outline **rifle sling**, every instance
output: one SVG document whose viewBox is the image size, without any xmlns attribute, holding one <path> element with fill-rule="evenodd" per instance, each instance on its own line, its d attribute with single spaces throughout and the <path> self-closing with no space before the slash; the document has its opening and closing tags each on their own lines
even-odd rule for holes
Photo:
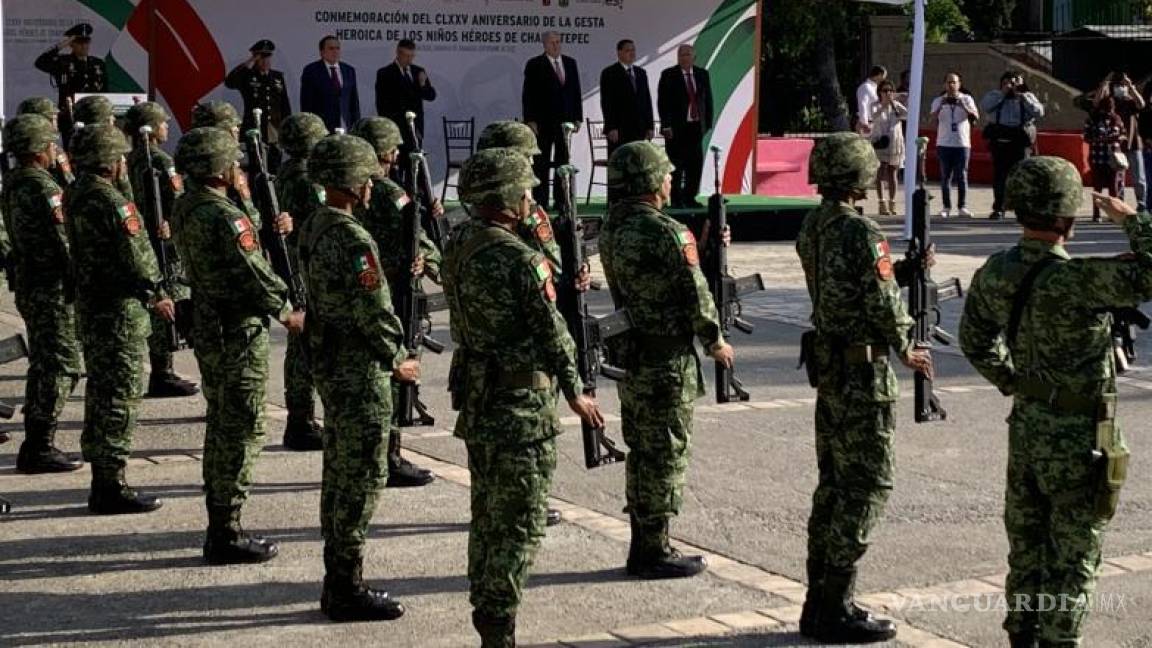
<svg viewBox="0 0 1152 648">
<path fill-rule="evenodd" d="M 1015 295 L 1011 312 L 1005 335 L 1006 344 L 1010 350 L 1014 346 L 1019 330 L 1024 310 L 1030 299 L 1036 281 L 1041 273 L 1054 264 L 1063 261 L 1057 257 L 1049 256 L 1034 264 L 1025 275 Z"/>
</svg>

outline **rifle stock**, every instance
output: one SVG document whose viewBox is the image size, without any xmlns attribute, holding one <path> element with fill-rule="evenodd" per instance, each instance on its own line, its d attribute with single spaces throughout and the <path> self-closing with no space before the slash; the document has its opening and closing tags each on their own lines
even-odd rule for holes
<svg viewBox="0 0 1152 648">
<path fill-rule="evenodd" d="M 246 149 L 250 169 L 253 173 L 251 184 L 253 188 L 253 201 L 261 216 L 260 239 L 274 271 L 287 285 L 289 292 L 289 298 L 295 310 L 304 311 L 307 307 L 306 288 L 302 277 L 292 260 L 285 237 L 277 230 L 276 221 L 280 213 L 280 208 L 274 185 L 268 170 L 264 148 L 258 128 L 248 129 L 246 136 Z M 261 113 L 259 109 L 253 110 L 256 123 L 260 123 Z"/>
<path fill-rule="evenodd" d="M 154 168 L 149 138 L 153 130 L 150 126 L 140 126 L 138 134 L 138 145 L 142 147 L 148 168 L 148 182 L 146 186 L 151 209 L 153 222 L 149 232 L 151 243 L 161 270 L 164 288 L 170 297 L 173 293 L 176 279 L 165 241 L 161 238 L 160 233 L 165 223 L 165 217 L 159 181 L 159 171 Z M 171 349 L 182 349 L 180 334 L 176 322 L 165 322 L 165 333 Z"/>
</svg>

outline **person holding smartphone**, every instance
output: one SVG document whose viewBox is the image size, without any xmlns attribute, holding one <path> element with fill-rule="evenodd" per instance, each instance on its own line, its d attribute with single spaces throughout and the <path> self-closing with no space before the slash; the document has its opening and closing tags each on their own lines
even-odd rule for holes
<svg viewBox="0 0 1152 648">
<path fill-rule="evenodd" d="M 1093 98 L 1093 105 L 1099 111 L 1106 98 L 1111 98 L 1114 104 L 1114 109 L 1123 125 L 1124 135 L 1120 142 L 1120 149 L 1128 159 L 1128 169 L 1131 173 L 1136 197 L 1136 206 L 1138 211 L 1145 211 L 1147 206 L 1147 189 L 1143 153 L 1143 141 L 1139 134 L 1138 117 L 1146 105 L 1145 100 L 1127 74 L 1119 71 L 1114 71 L 1102 81 Z"/>
<path fill-rule="evenodd" d="M 958 197 L 958 215 L 966 217 L 972 216 L 966 205 L 968 179 L 967 175 L 971 151 L 971 124 L 980 116 L 974 97 L 961 90 L 961 76 L 956 73 L 950 73 L 945 77 L 944 92 L 934 100 L 931 106 L 931 117 L 937 124 L 937 134 L 936 143 L 940 169 L 943 206 L 941 217 L 946 219 L 952 215 L 951 188 L 952 179 L 956 180 Z"/>
</svg>

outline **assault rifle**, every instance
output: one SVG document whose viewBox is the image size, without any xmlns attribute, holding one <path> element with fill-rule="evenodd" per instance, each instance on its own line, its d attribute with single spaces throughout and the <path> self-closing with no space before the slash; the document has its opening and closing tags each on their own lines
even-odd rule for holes
<svg viewBox="0 0 1152 648">
<path fill-rule="evenodd" d="M 274 185 L 268 170 L 266 156 L 259 129 L 254 127 L 246 132 L 246 151 L 248 159 L 249 171 L 252 175 L 253 201 L 261 216 L 260 237 L 274 271 L 288 286 L 290 300 L 295 310 L 304 311 L 307 307 L 306 290 L 303 278 L 293 263 L 285 238 L 277 229 L 276 221 L 280 213 L 280 209 Z M 261 123 L 262 110 L 253 109 L 255 123 Z"/>
<path fill-rule="evenodd" d="M 703 268 L 712 296 L 719 313 L 722 337 L 728 339 L 732 327 L 748 335 L 753 332 L 755 326 L 742 318 L 742 297 L 765 289 L 762 276 L 758 273 L 737 279 L 729 274 L 727 251 L 722 239 L 727 228 L 726 202 L 721 191 L 720 160 L 721 147 L 711 146 L 716 176 L 714 194 L 709 198 L 708 214 L 707 258 Z M 748 401 L 750 396 L 734 373 L 734 368 L 715 362 L 715 393 L 717 403 L 727 403 L 734 400 Z"/>
<path fill-rule="evenodd" d="M 18 334 L 0 341 L 0 364 L 6 364 L 28 355 L 27 345 L 22 335 Z M 7 403 L 0 402 L 0 419 L 11 419 L 15 413 L 15 407 Z M 0 498 L 0 514 L 8 514 L 11 509 L 11 503 L 4 498 Z M 0 434 L 0 444 L 8 439 L 6 435 Z"/>
<path fill-rule="evenodd" d="M 554 226 L 562 258 L 561 280 L 558 291 L 558 306 L 576 346 L 577 369 L 584 386 L 584 394 L 594 397 L 597 389 L 596 382 L 598 374 L 615 381 L 624 378 L 624 371 L 602 361 L 605 340 L 628 331 L 632 325 L 625 310 L 597 319 L 589 314 L 584 293 L 577 288 L 578 275 L 585 264 L 586 252 L 583 227 L 576 213 L 575 178 L 577 171 L 573 166 L 565 165 L 558 168 L 556 174 L 559 190 L 557 197 L 557 215 Z M 591 469 L 624 460 L 626 456 L 607 435 L 604 427 L 596 427 L 582 420 L 582 433 L 586 468 Z"/>
<path fill-rule="evenodd" d="M 940 303 L 963 297 L 962 285 L 958 278 L 947 279 L 941 286 L 932 279 L 930 270 L 925 263 L 932 244 L 931 240 L 929 210 L 929 198 L 922 173 L 928 142 L 927 138 L 919 138 L 918 142 L 917 165 L 917 188 L 913 195 L 912 234 L 906 258 L 912 269 L 912 274 L 908 287 L 910 316 L 916 321 L 911 332 L 915 349 L 931 349 L 935 340 L 939 344 L 950 345 L 953 337 L 940 327 L 941 315 Z M 934 391 L 932 379 L 919 370 L 915 375 L 915 405 L 914 418 L 917 423 L 946 420 L 947 414 Z"/>
<path fill-rule="evenodd" d="M 418 203 L 420 211 L 420 223 L 425 229 L 436 248 L 442 253 L 449 233 L 450 227 L 446 217 L 442 216 L 436 216 L 433 212 L 434 195 L 430 174 L 427 167 L 426 154 L 422 148 L 422 142 L 416 126 L 416 112 L 408 111 L 405 115 L 407 126 L 412 139 L 413 153 L 421 155 L 421 164 L 423 171 L 419 179 L 409 179 L 409 184 L 411 188 L 410 196 L 414 202 Z"/>
<path fill-rule="evenodd" d="M 159 172 L 153 165 L 153 159 L 150 147 L 150 136 L 153 131 L 152 126 L 144 125 L 139 128 L 138 137 L 138 144 L 143 150 L 148 169 L 147 183 L 145 187 L 152 214 L 150 238 L 163 278 L 163 286 L 171 297 L 174 292 L 174 287 L 177 280 L 176 273 L 169 255 L 168 244 L 161 236 L 161 231 L 166 223 L 160 186 Z M 181 349 L 181 338 L 177 322 L 164 322 L 166 336 L 171 349 Z"/>
<path fill-rule="evenodd" d="M 404 330 L 404 343 L 410 357 L 418 356 L 422 347 L 439 354 L 446 346 L 429 336 L 431 325 L 430 312 L 439 306 L 432 303 L 421 287 L 421 277 L 411 274 L 411 268 L 420 254 L 421 212 L 418 200 L 411 200 L 403 207 L 401 237 L 405 251 L 403 266 L 398 270 L 403 280 L 398 281 L 394 302 Z M 434 425 L 436 419 L 429 414 L 427 406 L 420 400 L 418 382 L 400 382 L 396 408 L 399 426 Z M 409 154 L 410 164 L 406 190 L 413 193 L 418 185 L 421 175 L 426 175 L 425 159 L 422 153 L 415 151 Z"/>
<path fill-rule="evenodd" d="M 1113 318 L 1111 332 L 1113 339 L 1117 373 L 1125 373 L 1137 356 L 1135 347 L 1136 329 L 1148 330 L 1152 322 L 1150 318 L 1137 308 L 1131 307 L 1111 311 Z"/>
</svg>

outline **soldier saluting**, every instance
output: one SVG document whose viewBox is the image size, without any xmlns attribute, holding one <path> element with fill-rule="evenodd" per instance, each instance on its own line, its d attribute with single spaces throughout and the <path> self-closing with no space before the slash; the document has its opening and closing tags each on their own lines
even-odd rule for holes
<svg viewBox="0 0 1152 648">
<path fill-rule="evenodd" d="M 274 174 L 278 172 L 282 156 L 279 144 L 279 124 L 292 113 L 285 78 L 281 72 L 272 69 L 272 57 L 275 51 L 275 45 L 271 40 L 263 39 L 252 45 L 249 58 L 229 72 L 224 81 L 225 87 L 239 91 L 243 100 L 243 121 L 241 128 L 243 133 L 256 126 L 260 129 L 262 141 L 268 144 L 268 159 L 269 171 Z M 261 124 L 255 123 L 254 109 L 261 109 Z"/>
<path fill-rule="evenodd" d="M 59 128 L 65 140 L 65 147 L 71 133 L 73 120 L 69 104 L 74 95 L 78 93 L 107 92 L 107 76 L 104 62 L 100 57 L 89 56 L 89 52 L 93 27 L 88 23 L 80 23 L 67 30 L 64 34 L 65 38 L 40 55 L 34 62 L 35 67 L 51 76 L 53 86 L 57 88 L 59 93 L 58 105 L 61 111 L 59 118 Z M 68 53 L 60 53 L 63 48 L 68 48 Z"/>
</svg>

